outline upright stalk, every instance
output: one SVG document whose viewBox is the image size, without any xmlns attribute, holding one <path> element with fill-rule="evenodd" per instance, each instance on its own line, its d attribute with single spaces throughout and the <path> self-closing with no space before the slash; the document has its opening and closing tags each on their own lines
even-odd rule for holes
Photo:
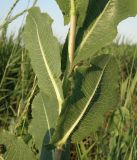
<svg viewBox="0 0 137 160">
<path fill-rule="evenodd" d="M 71 2 L 70 17 L 70 25 L 69 38 L 68 51 L 69 55 L 70 69 L 71 70 L 73 66 L 74 55 L 75 49 L 75 42 L 76 28 L 76 20 L 77 22 L 76 11 L 75 0 L 70 0 Z"/>
<path fill-rule="evenodd" d="M 70 73 L 73 67 L 74 54 L 75 50 L 75 43 L 76 27 L 76 20 L 77 22 L 76 11 L 75 0 L 70 0 L 71 9 L 70 10 L 70 27 L 69 36 L 68 49 L 69 57 L 70 71 Z M 62 150 L 58 150 L 57 148 L 56 153 L 56 157 L 55 155 L 56 160 L 61 160 Z"/>
</svg>

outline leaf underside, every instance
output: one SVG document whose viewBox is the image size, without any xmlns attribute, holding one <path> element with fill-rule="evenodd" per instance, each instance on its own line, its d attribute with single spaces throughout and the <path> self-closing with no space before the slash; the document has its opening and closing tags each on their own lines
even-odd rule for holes
<svg viewBox="0 0 137 160">
<path fill-rule="evenodd" d="M 38 85 L 40 89 L 40 93 L 35 97 L 32 106 L 32 120 L 29 128 L 29 132 L 33 137 L 36 147 L 39 151 L 38 157 L 42 160 L 54 159 L 54 152 L 46 150 L 45 145 L 49 143 L 52 134 L 59 114 L 61 111 L 62 104 L 63 102 L 63 98 L 62 83 L 60 79 L 61 71 L 61 66 L 60 47 L 59 43 L 53 35 L 51 25 L 52 21 L 50 17 L 45 13 L 41 13 L 39 8 L 35 7 L 29 11 L 29 15 L 27 17 L 24 34 L 24 39 L 25 45 L 28 50 L 31 61 L 32 66 L 36 75 L 38 79 Z"/>
<path fill-rule="evenodd" d="M 45 94 L 42 92 L 40 92 L 35 98 L 32 105 L 32 120 L 29 127 L 29 133 L 33 136 L 34 142 L 36 146 L 36 147 L 39 151 L 39 155 L 40 160 L 45 160 L 52 159 L 50 160 L 54 159 L 54 152 L 48 150 L 47 152 L 45 145 L 48 144 L 51 138 L 51 136 L 54 130 L 55 125 L 57 120 L 58 114 L 58 109 L 56 106 L 56 102 L 53 98 L 49 97 Z"/>
<path fill-rule="evenodd" d="M 31 59 L 31 63 L 35 73 L 36 73 L 38 80 L 38 85 L 41 90 L 49 96 L 55 98 L 58 104 L 55 106 L 59 106 L 59 110 L 61 110 L 61 107 L 63 100 L 62 84 L 59 78 L 61 74 L 61 65 L 60 48 L 59 43 L 55 37 L 53 35 L 51 25 L 52 20 L 50 18 L 47 14 L 43 13 L 40 12 L 39 8 L 35 7 L 29 11 L 29 15 L 27 17 L 24 34 L 24 39 L 25 45 L 29 52 L 29 55 Z"/>
<path fill-rule="evenodd" d="M 0 134 L 0 143 L 5 145 L 6 149 L 6 151 L 4 155 L 3 156 L 4 160 L 36 160 L 35 156 L 28 146 L 25 144 L 21 138 L 18 138 L 11 134 L 6 131 L 1 131 Z"/>
<path fill-rule="evenodd" d="M 105 6 L 105 7 L 101 13 L 95 20 L 93 24 L 92 24 L 90 20 L 91 25 L 85 30 L 84 29 L 84 34 L 80 42 L 79 41 L 80 46 L 77 48 L 76 52 L 76 56 L 74 62 L 76 64 L 89 58 L 91 58 L 96 55 L 96 52 L 100 50 L 102 47 L 106 46 L 111 43 L 112 43 L 117 33 L 117 27 L 118 23 L 122 21 L 124 19 L 130 16 L 135 16 L 137 13 L 137 1 L 135 0 L 125 0 L 123 3 L 123 0 L 109 0 Z M 90 8 L 90 10 L 91 12 L 87 14 L 91 14 L 92 10 L 92 8 Z"/>
<path fill-rule="evenodd" d="M 91 67 L 80 67 L 77 71 L 74 76 L 74 83 L 75 85 L 72 96 L 68 99 L 58 121 L 58 124 L 52 138 L 51 143 L 55 145 L 60 148 L 64 144 L 65 144 L 67 139 L 72 135 L 72 140 L 76 142 L 81 140 L 91 133 L 95 131 L 102 123 L 104 114 L 108 111 L 109 111 L 115 107 L 118 101 L 117 96 L 118 98 L 118 68 L 115 59 L 108 55 L 103 55 L 94 59 L 91 63 Z"/>
</svg>

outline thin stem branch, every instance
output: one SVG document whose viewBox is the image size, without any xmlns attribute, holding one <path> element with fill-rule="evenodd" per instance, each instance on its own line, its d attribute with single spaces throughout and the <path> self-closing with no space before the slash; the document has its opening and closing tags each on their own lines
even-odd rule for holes
<svg viewBox="0 0 137 160">
<path fill-rule="evenodd" d="M 7 14 L 6 18 L 4 19 L 7 20 L 9 18 L 12 12 L 20 0 L 15 0 L 15 1 L 11 7 L 8 13 Z"/>
<path fill-rule="evenodd" d="M 4 27 L 9 24 L 16 19 L 28 11 L 28 9 L 23 10 L 21 13 L 20 13 L 9 19 L 10 20 L 4 21 L 5 22 L 1 25 L 0 26 L 0 30 Z"/>
<path fill-rule="evenodd" d="M 2 27 L 6 27 L 5 26 L 10 24 L 11 22 L 15 20 L 19 17 L 26 13 L 27 11 L 28 13 L 28 11 L 31 7 L 28 9 L 26 9 L 14 16 L 9 19 L 7 19 L 2 23 L 4 24 L 0 25 L 0 30 L 4 28 Z M 37 3 L 37 0 L 34 0 L 33 5 L 32 3 L 32 7 L 36 5 L 35 4 Z"/>
</svg>

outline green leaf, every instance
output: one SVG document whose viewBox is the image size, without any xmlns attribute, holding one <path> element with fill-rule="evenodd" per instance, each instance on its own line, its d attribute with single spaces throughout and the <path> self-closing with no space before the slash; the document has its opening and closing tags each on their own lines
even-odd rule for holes
<svg viewBox="0 0 137 160">
<path fill-rule="evenodd" d="M 115 59 L 108 55 L 103 55 L 94 59 L 91 63 L 91 67 L 80 67 L 75 74 L 74 79 L 74 90 L 72 95 L 66 102 L 59 119 L 58 124 L 52 138 L 51 143 L 58 147 L 58 148 L 62 147 L 62 145 L 66 143 L 66 141 L 74 131 L 75 129 L 76 131 L 73 136 L 72 135 L 73 140 L 80 140 L 93 131 L 95 131 L 102 122 L 103 116 L 106 111 L 108 111 L 116 106 L 117 101 L 117 97 L 118 77 L 118 68 Z M 84 129 L 84 125 L 85 127 L 87 129 Z"/>
<path fill-rule="evenodd" d="M 98 17 L 94 23 L 93 25 L 91 22 L 91 25 L 87 30 L 76 52 L 75 62 L 74 63 L 76 64 L 80 62 L 81 61 L 85 60 L 94 56 L 98 50 L 99 50 L 103 47 L 111 43 L 115 37 L 117 33 L 117 26 L 120 21 L 130 16 L 135 16 L 137 13 L 137 4 L 136 0 L 125 0 L 123 3 L 123 0 L 109 0 L 101 14 Z"/>
<path fill-rule="evenodd" d="M 56 0 L 61 10 L 63 15 L 64 15 L 64 22 L 65 24 L 69 23 L 70 17 L 69 18 L 70 8 L 70 0 L 66 0 L 62 2 L 62 0 Z"/>
<path fill-rule="evenodd" d="M 89 2 L 89 0 L 84 1 L 86 0 L 77 0 L 76 2 L 76 6 L 77 10 L 78 20 L 77 25 L 80 27 L 82 27 L 83 24 L 86 16 Z"/>
<path fill-rule="evenodd" d="M 94 23 L 96 19 L 100 14 L 103 10 L 105 6 L 109 0 L 89 0 L 88 6 L 85 19 L 84 18 L 84 22 L 81 28 L 79 28 L 79 29 L 76 36 L 76 49 L 78 48 L 81 42 L 84 37 L 85 33 L 86 35 L 86 31 L 88 31 L 89 26 L 91 27 Z"/>
<path fill-rule="evenodd" d="M 6 131 L 1 131 L 0 134 L 0 144 L 4 144 L 6 148 L 6 151 L 4 155 L 2 155 L 4 160 L 36 160 L 35 156 L 28 146 L 27 146 L 21 138 L 18 138 L 11 134 Z"/>
<path fill-rule="evenodd" d="M 54 151 L 48 150 L 47 151 L 45 145 L 48 144 L 51 138 L 52 132 L 53 134 L 54 129 L 58 116 L 58 109 L 56 106 L 56 100 L 55 100 L 51 97 L 49 97 L 45 94 L 41 92 L 35 97 L 35 98 L 32 105 L 32 120 L 30 124 L 29 131 L 29 132 L 33 137 L 36 147 L 39 151 L 39 156 L 40 160 L 48 160 L 48 159 L 52 160 L 52 159 L 54 160 Z"/>
<path fill-rule="evenodd" d="M 61 74 L 61 65 L 60 48 L 59 44 L 57 40 L 53 35 L 52 32 L 51 23 L 52 21 L 48 15 L 40 12 L 39 8 L 34 7 L 29 11 L 29 15 L 27 17 L 24 34 L 24 40 L 26 48 L 28 49 L 31 60 L 32 66 L 38 78 L 38 85 L 43 92 L 52 97 L 57 99 L 59 107 L 59 112 L 61 111 L 61 107 L 63 102 L 63 99 L 62 84 L 59 78 Z"/>
<path fill-rule="evenodd" d="M 78 18 L 77 21 L 78 21 L 77 24 L 80 28 L 82 26 L 85 19 L 88 6 L 89 0 L 76 0 L 75 4 L 76 2 L 77 17 Z M 70 0 L 65 0 L 63 3 L 62 0 L 56 0 L 64 16 L 64 20 L 65 24 L 69 23 L 70 19 Z"/>
<path fill-rule="evenodd" d="M 94 132 L 98 129 L 99 126 L 103 125 L 104 119 L 104 115 L 110 111 L 114 109 L 118 106 L 119 98 L 119 78 L 120 80 L 119 73 L 119 68 L 115 58 L 111 58 L 108 63 L 104 71 L 103 75 L 93 100 L 89 106 L 89 109 L 87 114 L 85 115 L 80 123 L 79 127 L 77 128 L 72 136 L 72 141 L 75 142 L 79 141 L 83 139 L 87 136 Z M 97 64 L 101 63 L 98 61 L 103 61 L 105 57 L 103 57 L 104 55 L 100 56 L 94 61 L 90 63 L 92 64 L 93 63 L 94 64 L 96 69 L 98 70 L 100 66 Z M 90 87 L 90 78 L 92 82 L 91 76 L 95 76 L 91 73 L 92 74 L 88 76 L 90 77 L 86 79 L 85 82 L 86 87 Z"/>
</svg>

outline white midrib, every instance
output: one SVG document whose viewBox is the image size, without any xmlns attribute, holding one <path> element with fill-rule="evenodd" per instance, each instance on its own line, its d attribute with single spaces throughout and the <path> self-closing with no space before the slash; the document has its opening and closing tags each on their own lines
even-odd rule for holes
<svg viewBox="0 0 137 160">
<path fill-rule="evenodd" d="M 106 67 L 110 59 L 109 59 L 104 67 L 100 76 L 98 80 L 98 83 L 96 85 L 94 90 L 92 94 L 89 98 L 89 99 L 86 104 L 82 112 L 79 116 L 75 122 L 63 137 L 59 142 L 57 142 L 56 146 L 59 148 L 61 148 L 64 143 L 65 145 L 65 143 L 70 135 L 78 124 L 79 123 L 81 119 L 84 115 L 91 101 L 95 94 L 99 84 L 101 80 L 104 73 Z"/>
<path fill-rule="evenodd" d="M 80 47 L 79 48 L 79 52 L 81 50 L 89 37 L 92 33 L 96 27 L 96 26 L 104 14 L 106 10 L 110 4 L 112 0 L 110 0 L 107 4 L 102 12 L 93 25 L 90 30 L 84 38 L 82 42 L 81 43 Z"/>
<path fill-rule="evenodd" d="M 63 100 L 60 94 L 58 86 L 54 78 L 54 76 L 53 76 L 49 66 L 47 60 L 45 56 L 44 51 L 40 38 L 37 24 L 35 21 L 36 20 L 32 17 L 33 20 L 36 26 L 36 28 L 38 40 L 39 45 L 40 49 L 43 59 L 46 69 L 50 78 L 54 88 L 57 98 L 59 106 L 59 113 L 60 115 L 61 111 Z"/>
<path fill-rule="evenodd" d="M 51 140 L 50 126 L 49 119 L 48 121 L 48 116 L 44 102 L 42 95 L 41 96 L 42 102 L 45 115 L 47 123 L 49 135 Z"/>
<path fill-rule="evenodd" d="M 51 130 L 50 123 L 48 117 L 48 116 L 44 102 L 42 95 L 41 96 L 42 102 L 45 115 L 47 123 L 49 136 L 51 140 L 51 133 L 50 128 Z M 52 155 L 54 159 L 54 151 L 52 149 Z"/>
</svg>

